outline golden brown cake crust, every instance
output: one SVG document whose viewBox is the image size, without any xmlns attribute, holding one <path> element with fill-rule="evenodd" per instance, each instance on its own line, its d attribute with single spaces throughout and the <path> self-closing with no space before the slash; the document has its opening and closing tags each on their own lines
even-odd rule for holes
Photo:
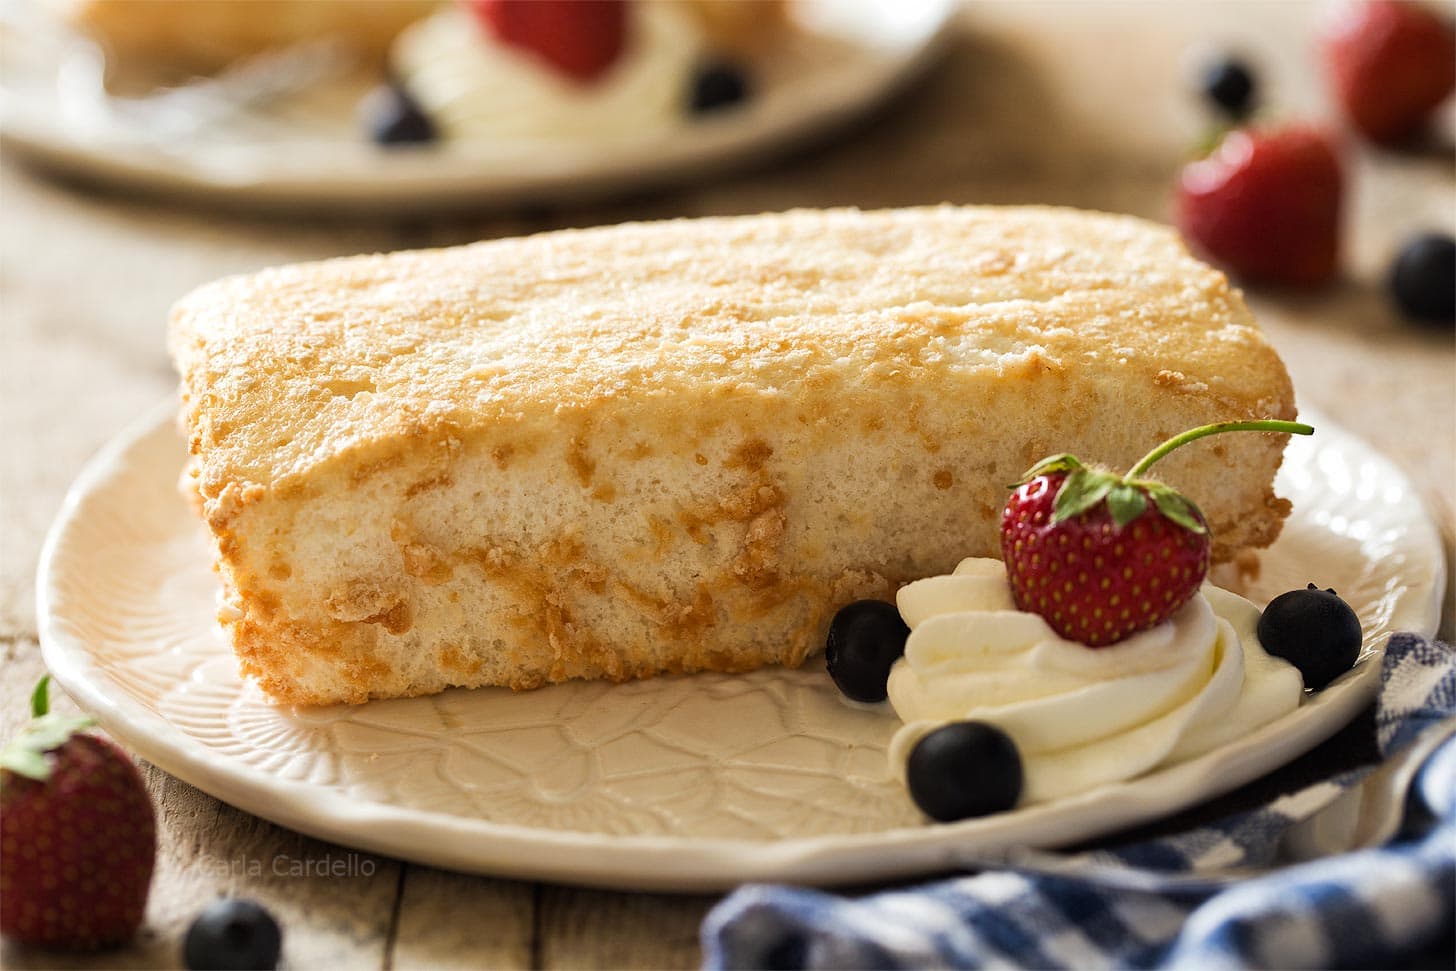
<svg viewBox="0 0 1456 971">
<path fill-rule="evenodd" d="M 1203 420 L 1295 416 L 1289 377 L 1224 276 L 1189 257 L 1171 230 L 1135 219 L 1065 210 L 943 207 L 866 213 L 842 210 L 629 225 L 274 269 L 205 286 L 176 306 L 169 341 L 180 372 L 194 479 L 231 596 L 229 623 L 245 667 L 279 698 L 316 702 L 427 692 L 455 683 L 529 686 L 570 677 L 632 678 L 661 670 L 737 670 L 776 660 L 795 664 L 815 648 L 833 606 L 992 551 L 1003 486 L 1051 451 L 1126 466 L 1163 437 Z M 1165 474 L 1192 492 L 1210 518 L 1218 559 L 1272 542 L 1289 507 L 1271 492 L 1284 437 L 1248 434 L 1170 457 Z M 486 602 L 477 619 L 460 600 Z"/>
<path fill-rule="evenodd" d="M 187 379 L 187 421 L 203 459 L 203 496 L 215 498 L 226 484 L 255 483 L 283 489 L 322 463 L 441 427 L 468 431 L 571 415 L 582 421 L 622 396 L 714 399 L 748 384 L 763 391 L 883 380 L 930 389 L 942 373 L 998 369 L 1031 361 L 1048 370 L 1116 368 L 1122 381 L 1218 398 L 1236 413 L 1292 417 L 1289 378 L 1224 276 L 1189 256 L 1171 230 L 1131 218 L 1053 209 L 937 208 L 864 213 L 849 210 L 637 224 L 283 267 L 202 287 L 175 307 L 171 347 Z"/>
</svg>

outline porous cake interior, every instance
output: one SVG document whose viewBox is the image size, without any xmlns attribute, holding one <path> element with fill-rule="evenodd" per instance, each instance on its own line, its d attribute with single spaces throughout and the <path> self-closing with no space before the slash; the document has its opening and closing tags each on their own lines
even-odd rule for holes
<svg viewBox="0 0 1456 971">
<path fill-rule="evenodd" d="M 245 669 L 278 698 L 311 704 L 423 693 L 458 684 L 529 687 L 573 677 L 630 678 L 665 671 L 744 670 L 768 663 L 796 664 L 820 645 L 828 616 L 850 598 L 890 595 L 900 582 L 951 569 L 963 556 L 995 554 L 997 521 L 1009 484 L 1041 456 L 1065 450 L 1124 469 L 1170 433 L 1213 420 L 1295 415 L 1288 376 L 1224 277 L 1188 256 L 1171 231 L 1138 220 L 1060 210 L 944 208 L 870 213 L 836 211 L 632 225 L 284 268 L 205 287 L 178 305 L 172 331 L 193 458 L 191 471 L 229 593 L 225 619 Z M 1271 542 L 1288 507 L 1271 492 L 1284 437 L 1242 434 L 1181 449 L 1158 469 L 1200 503 L 1214 530 L 1216 559 Z"/>
</svg>

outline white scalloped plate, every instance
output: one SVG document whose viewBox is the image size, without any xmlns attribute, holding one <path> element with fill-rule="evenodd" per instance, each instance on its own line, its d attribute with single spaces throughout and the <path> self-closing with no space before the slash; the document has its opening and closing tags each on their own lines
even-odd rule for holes
<svg viewBox="0 0 1456 971">
<path fill-rule="evenodd" d="M 244 810 L 326 840 L 452 869 L 631 889 L 715 890 L 758 879 L 826 884 L 889 879 L 940 870 L 1013 847 L 1062 845 L 1162 816 L 1237 787 L 1301 754 L 1348 722 L 1372 697 L 1384 644 L 1392 630 L 1435 631 L 1445 570 L 1438 535 L 1404 476 L 1367 446 L 1320 418 L 1316 437 L 1292 441 L 1278 486 L 1295 511 L 1248 594 L 1259 601 L 1312 579 L 1336 589 L 1358 609 L 1368 640 L 1356 669 L 1276 723 L 1199 759 L 1074 798 L 951 825 L 925 824 L 885 764 L 894 715 L 844 705 L 820 665 L 735 676 L 664 677 L 625 685 L 574 683 L 516 695 L 502 689 L 454 690 L 433 697 L 308 710 L 273 706 L 239 676 L 214 619 L 216 583 L 201 528 L 175 488 L 183 456 L 169 405 L 144 418 L 100 453 L 77 480 L 49 536 L 37 585 L 44 660 L 64 688 L 112 734 L 165 770 Z"/>
<path fill-rule="evenodd" d="M 823 0 L 795 6 L 798 29 L 785 31 L 750 58 L 756 94 L 743 108 L 695 120 L 671 131 L 609 145 L 523 144 L 485 141 L 446 143 L 421 150 L 380 150 L 361 135 L 351 107 L 366 89 L 354 81 L 324 84 L 276 107 L 247 112 L 189 134 L 167 136 L 120 122 L 103 98 L 86 96 L 60 53 L 47 57 L 30 50 L 32 37 L 11 37 L 13 56 L 0 63 L 0 133 L 7 146 L 60 171 L 197 200 L 279 209 L 337 210 L 347 213 L 425 211 L 457 207 L 576 201 L 662 184 L 692 181 L 732 164 L 755 160 L 831 132 L 881 103 L 911 80 L 937 54 L 956 10 L 955 0 Z"/>
</svg>

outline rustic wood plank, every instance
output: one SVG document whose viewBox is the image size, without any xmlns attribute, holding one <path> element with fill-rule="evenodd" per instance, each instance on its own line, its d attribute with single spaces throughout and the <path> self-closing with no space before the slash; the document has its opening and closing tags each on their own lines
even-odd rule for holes
<svg viewBox="0 0 1456 971">
<path fill-rule="evenodd" d="M 546 969 L 661 969 L 697 967 L 700 963 L 698 928 L 705 913 L 720 897 L 705 895 L 667 895 L 613 892 L 542 884 L 539 900 L 537 966 Z"/>
<path fill-rule="evenodd" d="M 45 304 L 39 299 L 6 300 L 6 327 L 37 333 L 8 341 L 0 353 L 0 437 L 12 457 L 0 464 L 0 625 L 0 636 L 35 636 L 34 577 L 42 540 L 73 478 L 96 449 L 137 414 L 170 391 L 171 382 L 159 375 L 137 374 L 124 363 L 64 332 L 64 328 L 34 311 Z M 106 389 L 104 394 L 87 393 L 94 388 Z"/>
<path fill-rule="evenodd" d="M 847 140 L 803 150 L 781 163 L 698 186 L 593 205 L 422 220 L 285 222 L 135 201 L 121 192 L 80 192 L 0 165 L 0 282 L 5 290 L 0 355 L 0 437 L 8 452 L 0 471 L 0 635 L 6 675 L 0 681 L 0 732 L 8 737 L 23 718 L 24 698 L 41 669 L 34 640 L 33 569 L 44 531 L 83 460 L 128 420 L 173 387 L 161 337 L 171 300 L 207 279 L 274 263 L 375 250 L 440 245 L 572 225 L 828 205 L 884 206 L 942 202 L 1059 203 L 1166 218 L 1173 174 L 1207 120 L 1183 83 L 1184 55 L 1207 41 L 1240 49 L 1257 61 L 1269 102 L 1291 116 L 1326 117 L 1330 106 L 1308 41 L 1320 4 L 1221 3 L 1205 5 L 1026 3 L 967 5 L 947 60 Z M 292 966 L 686 967 L 698 963 L 697 922 L 716 898 L 620 894 L 475 878 L 346 852 L 248 817 L 155 770 L 147 771 L 162 825 L 162 849 L 147 930 L 131 949 L 91 958 L 41 955 L 6 945 L 0 953 L 4 967 L 176 966 L 179 934 L 202 902 L 223 891 L 255 896 L 283 917 Z M 1456 356 L 1448 334 L 1416 330 L 1395 317 L 1382 291 L 1383 271 L 1400 239 L 1418 227 L 1450 230 L 1456 203 L 1449 154 L 1395 155 L 1353 145 L 1348 274 L 1336 287 L 1306 297 L 1256 289 L 1250 301 L 1291 368 L 1300 397 L 1383 450 L 1418 483 L 1450 541 L 1456 530 L 1451 484 L 1456 478 Z M 352 858 L 355 877 L 280 877 L 272 865 Z M 1136 43 L 1137 59 L 1106 56 Z"/>
<path fill-rule="evenodd" d="M 535 938 L 536 889 L 531 883 L 459 874 L 424 866 L 410 865 L 404 875 L 393 938 L 387 958 L 387 967 L 409 969 L 531 968 Z"/>
<path fill-rule="evenodd" d="M 305 837 L 239 811 L 147 764 L 142 766 L 158 820 L 158 856 L 144 926 L 130 946 L 96 955 L 59 954 L 22 947 L 7 941 L 0 950 L 0 965 L 9 968 L 148 968 L 181 966 L 180 947 L 189 923 L 204 906 L 222 895 L 254 898 L 272 912 L 284 929 L 284 963 L 295 968 L 382 968 L 403 864 Z M 4 644 L 4 678 L 0 680 L 0 735 L 9 738 L 24 720 L 28 693 L 43 670 L 36 642 L 22 639 Z M 54 710 L 75 710 L 75 705 L 58 690 L 54 696 Z"/>
</svg>

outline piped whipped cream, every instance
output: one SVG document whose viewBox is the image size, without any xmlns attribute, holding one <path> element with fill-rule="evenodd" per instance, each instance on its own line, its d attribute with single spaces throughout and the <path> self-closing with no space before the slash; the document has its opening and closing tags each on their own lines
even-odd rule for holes
<svg viewBox="0 0 1456 971">
<path fill-rule="evenodd" d="M 1293 666 L 1264 652 L 1255 634 L 1260 612 L 1251 602 L 1209 584 L 1166 623 L 1111 646 L 1094 649 L 1059 637 L 1039 615 L 1015 609 L 1002 561 L 974 557 L 961 562 L 953 573 L 913 582 L 900 590 L 896 602 L 911 631 L 903 658 L 897 662 L 888 680 L 888 698 L 904 724 L 892 741 L 889 757 L 902 769 L 916 741 L 948 721 L 979 720 L 1001 727 L 1016 744 L 1023 760 L 1023 804 L 1056 799 L 1129 778 L 1209 751 L 1295 710 L 1303 693 L 1300 675 Z"/>
<path fill-rule="evenodd" d="M 644 2 L 631 5 L 623 53 L 601 78 L 585 83 L 566 77 L 533 53 L 496 42 L 468 11 L 454 5 L 412 26 L 396 40 L 391 56 L 394 76 L 447 139 L 585 143 L 618 141 L 673 127 L 686 121 L 691 80 L 705 43 L 701 27 L 689 12 L 670 2 Z"/>
</svg>

